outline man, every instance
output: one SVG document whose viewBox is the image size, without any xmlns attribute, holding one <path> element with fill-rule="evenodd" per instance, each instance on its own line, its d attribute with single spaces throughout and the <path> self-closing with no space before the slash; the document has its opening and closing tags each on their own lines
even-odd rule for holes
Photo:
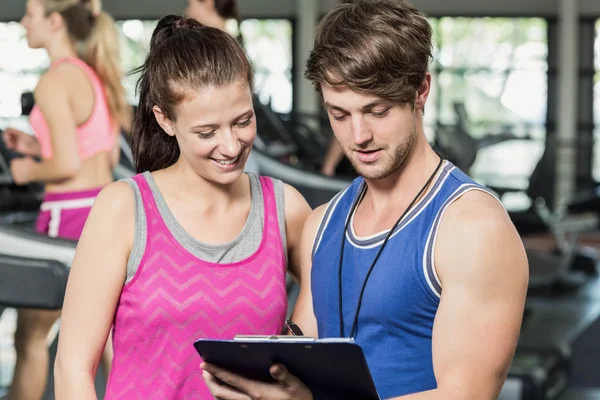
<svg viewBox="0 0 600 400">
<path fill-rule="evenodd" d="M 360 177 L 329 203 L 316 209 L 305 224 L 301 289 L 293 317 L 306 335 L 325 337 L 353 337 L 362 348 L 381 398 L 411 400 L 496 399 L 511 363 L 519 334 L 528 281 L 528 267 L 523 245 L 505 210 L 496 199 L 450 163 L 441 161 L 424 136 L 422 111 L 428 97 L 431 78 L 427 70 L 431 54 L 431 29 L 424 15 L 404 0 L 357 0 L 350 4 L 340 4 L 330 11 L 317 28 L 314 47 L 307 64 L 306 77 L 313 81 L 322 95 L 336 138 Z M 206 364 L 205 380 L 218 399 L 312 399 L 310 391 L 281 365 L 273 366 L 271 372 L 278 382 L 272 385 L 253 382 Z"/>
</svg>

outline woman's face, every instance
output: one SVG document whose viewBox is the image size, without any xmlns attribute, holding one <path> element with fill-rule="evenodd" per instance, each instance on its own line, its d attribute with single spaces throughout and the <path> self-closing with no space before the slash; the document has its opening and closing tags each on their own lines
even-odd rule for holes
<svg viewBox="0 0 600 400">
<path fill-rule="evenodd" d="M 53 36 L 54 31 L 52 26 L 51 17 L 46 15 L 45 8 L 41 0 L 27 0 L 25 13 L 20 22 L 26 31 L 26 36 L 29 48 L 44 48 L 49 39 Z"/>
<path fill-rule="evenodd" d="M 224 86 L 204 88 L 192 95 L 186 97 L 175 109 L 176 121 L 162 120 L 157 116 L 159 123 L 165 128 L 163 124 L 167 124 L 166 132 L 176 137 L 180 148 L 181 156 L 179 162 L 185 162 L 199 175 L 208 180 L 220 184 L 229 184 L 235 182 L 242 174 L 256 135 L 256 125 L 251 91 L 247 83 L 242 80 L 238 80 Z"/>
</svg>

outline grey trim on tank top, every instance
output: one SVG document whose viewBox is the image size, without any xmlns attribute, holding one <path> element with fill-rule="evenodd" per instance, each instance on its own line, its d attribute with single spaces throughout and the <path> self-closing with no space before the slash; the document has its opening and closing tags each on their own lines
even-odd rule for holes
<svg viewBox="0 0 600 400">
<path fill-rule="evenodd" d="M 141 174 L 148 184 L 151 190 L 161 216 L 169 231 L 182 246 L 197 258 L 214 263 L 232 263 L 244 260 L 253 254 L 258 248 L 262 240 L 263 233 L 264 207 L 263 195 L 259 178 L 256 174 L 249 173 L 251 192 L 251 205 L 249 214 L 242 230 L 234 240 L 228 243 L 217 245 L 203 243 L 190 236 L 177 221 L 169 209 L 150 172 Z M 132 178 L 122 180 L 131 186 L 134 192 L 135 202 L 135 222 L 133 246 L 128 260 L 125 284 L 129 283 L 135 275 L 139 266 L 145 250 L 147 234 L 146 216 L 140 190 L 136 182 Z M 279 227 L 285 256 L 287 261 L 284 198 L 284 183 L 278 179 L 270 178 L 273 182 Z"/>
</svg>

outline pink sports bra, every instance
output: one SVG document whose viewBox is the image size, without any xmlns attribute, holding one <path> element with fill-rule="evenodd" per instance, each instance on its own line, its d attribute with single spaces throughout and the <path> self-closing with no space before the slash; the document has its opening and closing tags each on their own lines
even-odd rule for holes
<svg viewBox="0 0 600 400">
<path fill-rule="evenodd" d="M 86 122 L 76 128 L 78 143 L 79 155 L 82 160 L 90 157 L 98 153 L 111 150 L 116 139 L 116 133 L 110 113 L 103 85 L 100 79 L 94 70 L 83 61 L 77 58 L 71 57 L 66 57 L 52 63 L 51 68 L 55 68 L 62 63 L 68 63 L 76 65 L 82 69 L 90 81 L 92 85 L 94 93 L 94 105 L 90 116 Z M 48 159 L 53 157 L 53 152 L 49 129 L 46 121 L 39 107 L 35 105 L 30 114 L 30 124 L 34 133 L 37 138 L 40 145 L 42 158 Z"/>
</svg>

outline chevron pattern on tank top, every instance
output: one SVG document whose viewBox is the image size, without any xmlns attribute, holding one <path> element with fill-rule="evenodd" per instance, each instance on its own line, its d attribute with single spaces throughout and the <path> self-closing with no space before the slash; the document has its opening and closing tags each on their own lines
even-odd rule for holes
<svg viewBox="0 0 600 400">
<path fill-rule="evenodd" d="M 148 235 L 146 249 L 135 278 L 123 288 L 113 325 L 114 359 L 105 399 L 159 399 L 163 400 L 196 399 L 213 399 L 203 381 L 200 366 L 201 360 L 192 343 L 199 338 L 231 339 L 238 334 L 279 334 L 283 326 L 287 308 L 285 277 L 286 267 L 279 230 L 272 182 L 267 178 L 260 178 L 265 206 L 265 227 L 261 244 L 256 252 L 247 259 L 232 264 L 216 264 L 199 260 L 183 247 L 171 234 L 163 221 L 144 178 L 138 175 L 135 179 L 141 191 L 148 223 Z"/>
</svg>

